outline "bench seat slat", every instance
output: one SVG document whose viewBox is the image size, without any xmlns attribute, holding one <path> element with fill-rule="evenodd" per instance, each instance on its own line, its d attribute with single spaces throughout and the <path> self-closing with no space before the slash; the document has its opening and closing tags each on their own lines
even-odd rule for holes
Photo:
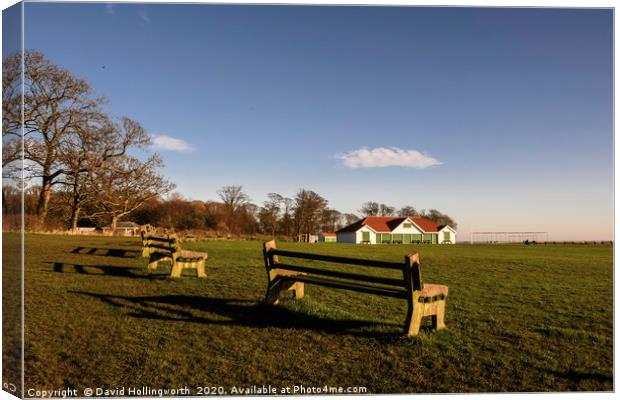
<svg viewBox="0 0 620 400">
<path fill-rule="evenodd" d="M 205 259 L 204 257 L 180 257 L 176 259 L 179 262 L 197 262 L 201 261 Z"/>
<path fill-rule="evenodd" d="M 275 269 L 275 268 L 298 272 L 302 272 L 307 273 L 340 278 L 357 280 L 372 283 L 382 284 L 401 287 L 404 289 L 404 281 L 400 279 L 389 278 L 370 276 L 350 273 L 316 268 L 300 266 L 279 263 L 274 265 L 269 269 Z"/>
<path fill-rule="evenodd" d="M 164 250 L 171 251 L 171 247 L 170 245 L 158 244 L 151 243 L 146 246 L 149 248 Z"/>
<path fill-rule="evenodd" d="M 156 237 L 151 236 L 147 236 L 146 235 L 145 240 L 159 242 L 171 243 L 175 241 L 177 239 L 172 238 Z"/>
<path fill-rule="evenodd" d="M 383 296 L 399 298 L 406 298 L 407 292 L 403 289 L 399 289 L 385 288 L 374 286 L 355 283 L 345 282 L 328 278 L 314 277 L 303 275 L 297 275 L 293 276 L 287 276 L 280 278 L 285 280 L 301 282 L 318 285 L 361 292 Z"/>
<path fill-rule="evenodd" d="M 372 260 L 367 260 L 343 257 L 323 255 L 319 254 L 305 253 L 276 249 L 269 250 L 269 254 L 273 255 L 277 255 L 285 257 L 290 257 L 306 259 L 329 262 L 364 266 L 391 269 L 402 270 L 402 263 L 396 263 Z"/>
</svg>

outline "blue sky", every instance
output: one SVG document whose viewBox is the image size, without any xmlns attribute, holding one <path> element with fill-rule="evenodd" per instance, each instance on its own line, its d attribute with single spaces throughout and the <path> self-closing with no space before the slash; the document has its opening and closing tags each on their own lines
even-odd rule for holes
<svg viewBox="0 0 620 400">
<path fill-rule="evenodd" d="M 40 50 L 57 63 L 90 82 L 96 92 L 109 98 L 109 112 L 134 118 L 161 141 L 176 139 L 176 150 L 158 150 L 166 162 L 165 172 L 186 198 L 217 199 L 216 190 L 224 185 L 241 184 L 258 205 L 269 191 L 291 196 L 301 187 L 316 191 L 328 199 L 331 207 L 352 213 L 369 199 L 399 207 L 436 208 L 458 220 L 460 239 L 467 239 L 470 230 L 549 230 L 551 239 L 611 239 L 613 227 L 612 11 L 597 9 L 475 9 L 453 8 L 254 6 L 26 3 L 25 47 Z"/>
</svg>

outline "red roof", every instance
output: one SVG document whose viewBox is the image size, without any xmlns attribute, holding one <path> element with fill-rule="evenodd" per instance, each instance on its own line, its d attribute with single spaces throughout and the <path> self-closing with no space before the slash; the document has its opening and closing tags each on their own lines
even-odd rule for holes
<svg viewBox="0 0 620 400">
<path fill-rule="evenodd" d="M 367 226 L 377 232 L 391 232 L 404 221 L 408 217 L 396 217 L 390 216 L 386 217 L 380 216 L 369 216 L 339 230 L 338 232 L 354 232 L 358 230 L 363 226 Z M 425 218 L 418 217 L 416 218 L 409 218 L 424 232 L 437 232 L 437 225 L 432 221 Z"/>
<path fill-rule="evenodd" d="M 326 233 L 322 233 L 320 234 L 324 237 L 335 237 L 336 235 L 337 234 L 332 232 L 328 232 Z"/>
<path fill-rule="evenodd" d="M 438 232 L 437 226 L 435 222 L 431 220 L 424 218 L 420 217 L 411 218 L 411 220 L 417 225 L 425 232 Z"/>
<path fill-rule="evenodd" d="M 390 232 L 406 219 L 405 217 L 389 217 L 373 216 L 365 217 L 364 224 L 370 227 L 377 232 Z"/>
</svg>

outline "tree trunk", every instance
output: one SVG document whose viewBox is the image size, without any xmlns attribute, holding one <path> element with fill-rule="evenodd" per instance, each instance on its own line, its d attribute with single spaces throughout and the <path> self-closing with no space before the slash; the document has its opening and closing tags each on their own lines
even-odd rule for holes
<svg viewBox="0 0 620 400">
<path fill-rule="evenodd" d="M 71 216 L 71 224 L 70 228 L 73 233 L 77 233 L 77 226 L 79 218 L 80 211 L 81 211 L 80 207 L 74 207 L 76 206 L 72 207 Z"/>
<path fill-rule="evenodd" d="M 52 183 L 50 178 L 44 175 L 43 179 L 42 186 L 40 194 L 38 201 L 37 209 L 37 213 L 42 224 L 44 224 L 47 216 L 48 210 L 49 202 L 51 195 Z"/>
<path fill-rule="evenodd" d="M 51 152 L 48 145 L 47 155 L 44 163 L 42 167 L 42 185 L 40 194 L 37 206 L 37 214 L 39 218 L 40 223 L 44 225 L 47 217 L 48 211 L 49 201 L 51 196 L 53 176 L 51 174 L 52 162 L 50 156 Z"/>
<path fill-rule="evenodd" d="M 114 235 L 115 233 L 118 220 L 118 216 L 112 216 L 112 220 L 110 225 L 111 231 L 110 235 Z"/>
</svg>

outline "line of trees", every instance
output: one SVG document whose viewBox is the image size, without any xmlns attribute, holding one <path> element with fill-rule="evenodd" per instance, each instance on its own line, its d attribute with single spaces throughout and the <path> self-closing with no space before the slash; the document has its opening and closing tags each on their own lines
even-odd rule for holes
<svg viewBox="0 0 620 400">
<path fill-rule="evenodd" d="M 202 201 L 185 199 L 176 193 L 166 199 L 158 198 L 151 201 L 133 214 L 134 220 L 142 224 L 150 223 L 154 225 L 176 230 L 208 230 L 220 235 L 231 235 L 235 236 L 260 234 L 297 239 L 321 232 L 333 232 L 366 216 L 403 216 L 428 218 L 440 225 L 447 224 L 455 228 L 457 224 L 451 217 L 434 209 L 417 211 L 413 206 L 405 206 L 399 209 L 374 202 L 364 203 L 358 214 L 341 212 L 329 207 L 326 199 L 314 191 L 301 189 L 291 198 L 278 193 L 267 193 L 267 199 L 260 206 L 253 203 L 251 199 L 243 190 L 241 185 L 224 186 L 217 192 L 221 201 Z"/>
<path fill-rule="evenodd" d="M 275 237 L 298 239 L 320 232 L 333 232 L 366 216 L 374 215 L 424 217 L 432 220 L 439 224 L 448 224 L 456 228 L 456 224 L 450 217 L 435 210 L 422 210 L 418 213 L 412 206 L 406 206 L 399 209 L 383 205 L 378 208 L 374 202 L 365 203 L 358 213 L 343 213 L 329 207 L 326 199 L 314 191 L 301 189 L 292 198 L 276 193 L 267 193 L 267 199 L 260 205 L 255 205 L 240 185 L 223 186 L 218 192 L 219 201 L 206 201 L 185 199 L 178 192 L 167 196 L 155 196 L 145 201 L 138 207 L 128 212 L 116 207 L 110 208 L 123 213 L 117 219 L 124 218 L 140 224 L 149 224 L 178 231 L 209 231 L 215 236 L 237 236 L 263 234 Z M 111 220 L 104 214 L 88 209 L 80 221 L 87 226 L 101 226 Z M 29 187 L 24 194 L 26 215 L 36 214 L 39 187 Z M 14 200 L 6 202 L 5 213 L 19 213 L 19 207 L 10 206 L 19 203 L 20 194 L 17 189 L 5 186 L 3 190 L 3 196 Z M 67 201 L 66 193 L 53 191 L 50 202 L 52 210 L 62 210 Z M 112 202 L 117 203 L 118 199 L 105 197 L 100 203 Z M 101 181 L 100 185 L 109 184 L 107 179 Z M 109 176 L 114 176 L 114 172 L 108 172 Z M 386 210 L 392 210 L 389 214 Z"/>
<path fill-rule="evenodd" d="M 423 209 L 419 211 L 412 206 L 406 205 L 397 210 L 396 208 L 388 205 L 371 201 L 364 203 L 359 211 L 362 216 L 396 216 L 419 217 L 426 218 L 435 222 L 439 225 L 449 225 L 456 229 L 458 224 L 449 216 L 435 209 L 431 209 L 427 210 Z"/>
<path fill-rule="evenodd" d="M 242 235 L 250 235 L 259 233 L 291 238 L 297 238 L 314 234 L 320 231 L 334 231 L 342 227 L 343 223 L 356 221 L 357 216 L 350 214 L 343 214 L 329 207 L 326 199 L 314 191 L 301 189 L 292 198 L 276 193 L 269 193 L 265 202 L 260 206 L 253 203 L 240 185 L 223 186 L 218 192 L 220 201 L 201 201 L 184 199 L 180 194 L 174 194 L 167 199 L 160 198 L 150 201 L 134 213 L 135 221 L 142 224 L 149 223 L 154 225 L 177 230 L 210 230 L 221 234 L 237 236 Z"/>
<path fill-rule="evenodd" d="M 135 211 L 148 201 L 170 192 L 175 186 L 161 175 L 162 160 L 156 153 L 141 159 L 129 153 L 138 151 L 146 153 L 151 142 L 150 137 L 139 123 L 127 117 L 114 118 L 104 111 L 106 98 L 96 96 L 89 84 L 48 59 L 40 52 L 29 50 L 3 59 L 3 177 L 17 184 L 3 187 L 3 200 L 8 204 L 4 211 L 9 210 L 16 191 L 24 187 L 28 195 L 37 194 L 35 209 L 25 208 L 35 229 L 44 229 L 62 222 L 68 229 L 75 230 L 80 220 L 107 221 L 114 229 L 119 220 Z M 21 80 L 22 62 L 24 66 L 23 94 Z"/>
</svg>

